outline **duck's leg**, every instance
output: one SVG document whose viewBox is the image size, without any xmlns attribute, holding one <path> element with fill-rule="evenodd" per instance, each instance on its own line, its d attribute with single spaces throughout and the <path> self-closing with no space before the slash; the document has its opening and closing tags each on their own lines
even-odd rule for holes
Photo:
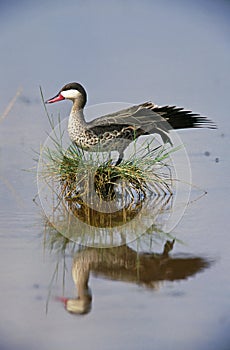
<svg viewBox="0 0 230 350">
<path fill-rule="evenodd" d="M 118 159 L 115 164 L 115 166 L 119 165 L 122 161 L 124 156 L 124 151 L 119 151 L 119 155 Z"/>
</svg>

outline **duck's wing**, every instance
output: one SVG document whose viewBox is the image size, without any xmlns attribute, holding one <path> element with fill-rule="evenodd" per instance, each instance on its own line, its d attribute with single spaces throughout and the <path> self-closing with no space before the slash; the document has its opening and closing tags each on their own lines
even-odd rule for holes
<svg viewBox="0 0 230 350">
<path fill-rule="evenodd" d="M 156 133 L 160 134 L 164 142 L 171 142 L 171 141 L 168 135 L 168 124 L 164 118 L 162 118 L 161 114 L 156 112 L 152 109 L 148 107 L 150 103 L 144 103 L 146 104 L 137 105 L 97 118 L 87 124 L 88 129 L 92 131 L 97 134 L 101 134 L 105 132 L 116 131 L 120 132 L 125 129 L 132 129 L 135 136 L 135 138 L 141 135 L 153 134 Z M 152 108 L 154 106 L 151 102 Z"/>
<path fill-rule="evenodd" d="M 199 128 L 201 127 L 216 128 L 216 125 L 209 119 L 207 117 L 196 114 L 191 111 L 176 107 L 177 106 L 159 106 L 151 102 L 147 102 L 142 104 L 133 106 L 119 111 L 114 113 L 110 114 L 97 118 L 89 123 L 87 124 L 90 129 L 95 127 L 102 126 L 116 125 L 133 126 L 146 129 L 146 126 L 148 131 L 151 131 L 151 124 L 154 131 L 157 128 L 163 129 L 165 131 L 169 131 L 170 129 Z"/>
<path fill-rule="evenodd" d="M 99 117 L 88 123 L 88 126 L 91 128 L 98 126 L 101 126 L 115 124 L 138 126 L 144 125 L 144 124 L 155 121 L 155 120 L 159 119 L 159 115 L 150 109 L 144 106 L 148 104 L 142 104 L 140 105 L 135 105 L 133 106 L 116 112 Z"/>
<path fill-rule="evenodd" d="M 205 117 L 188 110 L 174 106 L 158 106 L 150 102 L 147 102 L 142 104 L 133 106 L 123 110 L 97 118 L 91 122 L 87 123 L 89 130 L 98 135 L 101 135 L 107 132 L 122 132 L 120 137 L 132 139 L 136 138 L 142 135 L 159 134 L 161 137 L 164 143 L 168 143 L 172 144 L 169 134 L 169 131 L 173 129 L 196 128 L 206 127 L 211 128 L 216 128 L 215 124 L 212 121 Z M 129 132 L 126 132 L 127 128 Z"/>
</svg>

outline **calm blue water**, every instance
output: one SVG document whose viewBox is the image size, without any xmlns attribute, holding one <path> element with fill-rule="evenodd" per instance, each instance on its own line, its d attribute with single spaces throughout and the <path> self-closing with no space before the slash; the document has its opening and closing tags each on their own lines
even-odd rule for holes
<svg viewBox="0 0 230 350">
<path fill-rule="evenodd" d="M 26 1 L 1 5 L 0 14 L 1 37 L 0 42 L 1 61 L 0 128 L 0 274 L 1 281 L 0 302 L 0 349 L 48 349 L 52 348 L 111 349 L 229 349 L 230 343 L 229 216 L 229 101 L 230 63 L 229 25 L 230 7 L 227 1 L 182 2 L 158 1 L 110 1 L 50 1 L 33 3 Z M 66 82 L 79 80 L 87 89 L 89 96 L 88 104 L 111 102 L 124 102 L 137 103 L 151 100 L 159 104 L 176 104 L 207 115 L 218 124 L 218 130 L 181 131 L 180 135 L 186 146 L 192 169 L 193 184 L 207 191 L 207 195 L 189 205 L 182 219 L 172 234 L 183 241 L 184 245 L 176 242 L 171 253 L 171 259 L 197 257 L 208 264 L 192 273 L 171 281 L 169 277 L 173 270 L 170 266 L 153 278 L 151 287 L 118 268 L 116 274 L 110 265 L 105 272 L 98 264 L 91 268 L 89 283 L 93 298 L 90 312 L 83 316 L 70 314 L 54 297 L 63 295 L 74 299 L 76 292 L 71 272 L 74 255 L 66 251 L 65 274 L 63 278 L 63 258 L 44 244 L 44 236 L 47 232 L 41 207 L 33 201 L 37 192 L 35 162 L 36 154 L 50 129 L 40 98 L 39 88 L 41 84 L 45 97 L 52 97 Z M 52 106 L 52 112 L 66 117 L 71 106 L 67 103 Z M 4 118 L 4 111 L 20 87 L 23 91 Z M 153 244 L 152 251 L 161 253 L 164 242 Z M 193 188 L 192 199 L 196 199 L 202 191 Z M 59 268 L 57 277 L 54 272 L 58 264 Z M 182 262 L 180 270 L 186 267 Z"/>
</svg>

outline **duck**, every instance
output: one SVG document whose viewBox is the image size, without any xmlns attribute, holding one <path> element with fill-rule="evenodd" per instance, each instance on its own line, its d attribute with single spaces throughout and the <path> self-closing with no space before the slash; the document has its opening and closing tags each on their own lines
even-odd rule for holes
<svg viewBox="0 0 230 350">
<path fill-rule="evenodd" d="M 143 135 L 159 134 L 164 143 L 172 144 L 170 136 L 171 129 L 203 128 L 201 127 L 216 128 L 216 126 L 211 120 L 206 117 L 180 107 L 166 105 L 160 106 L 154 103 L 150 102 L 141 103 L 116 112 L 99 117 L 89 122 L 85 121 L 84 110 L 87 100 L 87 93 L 84 87 L 80 83 L 72 82 L 63 86 L 59 92 L 53 97 L 44 102 L 48 105 L 59 101 L 68 100 L 72 101 L 72 108 L 69 116 L 68 125 L 68 132 L 71 142 L 75 143 L 79 148 L 89 151 L 98 151 L 102 152 L 109 151 L 118 151 L 119 155 L 115 165 L 119 165 L 122 161 L 124 157 L 124 152 L 129 144 Z"/>
</svg>

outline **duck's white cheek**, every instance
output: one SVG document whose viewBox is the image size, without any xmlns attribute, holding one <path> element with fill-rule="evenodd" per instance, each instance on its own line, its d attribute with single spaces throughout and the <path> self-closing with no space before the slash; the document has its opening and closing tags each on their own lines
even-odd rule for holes
<svg viewBox="0 0 230 350">
<path fill-rule="evenodd" d="M 79 97 L 81 95 L 79 91 L 78 90 L 70 89 L 71 90 L 62 91 L 61 94 L 64 98 L 69 99 L 75 99 Z"/>
</svg>

